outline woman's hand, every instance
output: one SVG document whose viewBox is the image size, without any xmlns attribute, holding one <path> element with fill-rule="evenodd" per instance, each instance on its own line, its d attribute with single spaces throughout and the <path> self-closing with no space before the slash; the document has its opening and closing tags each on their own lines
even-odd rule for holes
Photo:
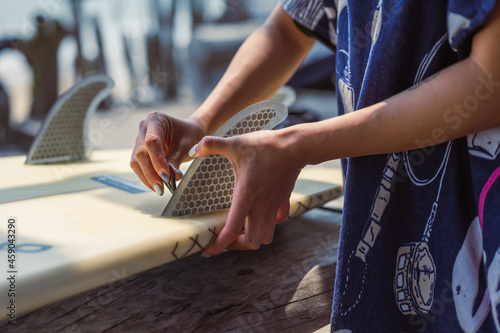
<svg viewBox="0 0 500 333">
<path fill-rule="evenodd" d="M 203 251 L 203 255 L 210 256 L 218 254 L 226 249 L 257 249 L 262 244 L 271 244 L 276 224 L 288 217 L 289 211 L 289 198 L 301 169 L 306 165 L 299 156 L 300 150 L 293 146 L 293 140 L 280 135 L 280 131 L 260 131 L 239 136 L 227 138 L 211 137 L 204 137 L 190 153 L 192 157 L 200 157 L 212 154 L 222 155 L 229 159 L 232 164 L 235 174 L 235 182 L 232 203 L 225 226 L 216 239 L 208 248 Z"/>
<path fill-rule="evenodd" d="M 162 178 L 167 183 L 173 176 L 178 181 L 183 175 L 178 171 L 180 164 L 190 159 L 188 155 L 189 149 L 202 138 L 206 134 L 199 121 L 194 118 L 184 119 L 174 118 L 158 112 L 151 112 L 145 120 L 141 121 L 138 134 L 130 163 L 131 167 L 144 184 L 154 191 L 159 195 L 163 195 L 163 183 Z M 169 165 L 173 168 L 175 174 L 171 174 Z"/>
</svg>

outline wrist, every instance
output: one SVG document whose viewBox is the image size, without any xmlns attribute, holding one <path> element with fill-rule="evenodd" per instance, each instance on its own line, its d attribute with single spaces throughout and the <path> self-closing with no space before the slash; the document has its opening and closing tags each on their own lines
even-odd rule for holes
<svg viewBox="0 0 500 333">
<path fill-rule="evenodd" d="M 190 116 L 187 120 L 194 124 L 195 127 L 202 133 L 203 133 L 202 137 L 212 134 L 209 129 L 210 129 L 210 123 L 206 116 L 203 112 L 196 111 L 195 113 Z"/>
<path fill-rule="evenodd" d="M 297 167 L 302 168 L 309 164 L 317 164 L 312 162 L 307 148 L 307 144 L 304 143 L 304 134 L 301 130 L 300 125 L 293 126 L 278 130 L 275 131 L 277 136 L 280 147 L 285 153 L 289 158 L 290 163 L 295 164 Z"/>
<path fill-rule="evenodd" d="M 282 129 L 283 133 L 281 135 L 285 138 L 286 148 L 294 159 L 300 160 L 303 165 L 315 165 L 329 160 L 341 158 L 347 156 L 339 147 L 338 142 L 341 138 L 336 133 L 335 127 L 324 121 L 321 122 L 305 123 L 292 126 Z"/>
</svg>

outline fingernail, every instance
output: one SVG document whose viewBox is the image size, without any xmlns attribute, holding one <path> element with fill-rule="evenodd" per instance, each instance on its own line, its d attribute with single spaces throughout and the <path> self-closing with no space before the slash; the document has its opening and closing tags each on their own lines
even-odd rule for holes
<svg viewBox="0 0 500 333">
<path fill-rule="evenodd" d="M 197 144 L 195 145 L 190 149 L 189 153 L 188 153 L 190 157 L 194 157 L 196 153 L 197 147 L 198 145 Z"/>
<path fill-rule="evenodd" d="M 172 167 L 169 165 L 168 164 L 170 175 L 170 177 L 166 176 L 166 174 L 162 172 L 161 175 L 160 175 L 165 184 L 169 191 L 173 194 L 176 188 L 176 184 L 174 171 Z"/>
<path fill-rule="evenodd" d="M 212 256 L 206 255 L 200 255 L 200 258 L 206 259 L 211 257 Z"/>
<path fill-rule="evenodd" d="M 154 189 L 158 196 L 162 196 L 163 195 L 163 191 L 159 184 L 154 184 Z"/>
<path fill-rule="evenodd" d="M 165 184 L 168 184 L 170 182 L 170 178 L 165 174 L 167 173 L 162 172 L 161 171 L 160 176 Z"/>
<path fill-rule="evenodd" d="M 175 171 L 181 175 L 182 178 L 184 176 L 182 172 L 178 169 L 174 167 L 172 167 Z"/>
<path fill-rule="evenodd" d="M 162 173 L 161 171 L 160 176 L 162 179 L 168 190 L 173 194 L 173 193 L 175 190 L 175 181 L 172 182 L 171 178 L 167 176 L 163 171 Z"/>
</svg>

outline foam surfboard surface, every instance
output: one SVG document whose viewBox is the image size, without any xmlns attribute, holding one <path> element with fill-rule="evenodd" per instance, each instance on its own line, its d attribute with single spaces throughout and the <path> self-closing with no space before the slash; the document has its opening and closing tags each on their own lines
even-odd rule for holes
<svg viewBox="0 0 500 333">
<path fill-rule="evenodd" d="M 4 271 L 8 268 L 8 221 L 11 217 L 15 222 L 15 261 L 10 271 L 15 272 L 15 290 L 16 312 L 18 316 L 44 305 L 155 267 L 200 251 L 212 241 L 224 226 L 228 210 L 181 217 L 162 217 L 161 214 L 170 198 L 168 191 L 161 198 L 142 185 L 129 166 L 131 150 L 94 151 L 91 160 L 70 164 L 26 165 L 24 156 L 1 158 L 0 170 L 0 264 Z M 333 169 L 320 166 L 305 167 L 300 175 L 291 197 L 290 216 L 295 216 L 335 198 L 341 194 L 341 187 L 333 182 Z M 8 290 L 11 282 L 6 279 L 0 279 L 0 290 Z M 5 309 L 10 299 L 2 294 L 0 306 Z M 183 165 L 180 170 L 185 171 L 189 165 Z"/>
</svg>

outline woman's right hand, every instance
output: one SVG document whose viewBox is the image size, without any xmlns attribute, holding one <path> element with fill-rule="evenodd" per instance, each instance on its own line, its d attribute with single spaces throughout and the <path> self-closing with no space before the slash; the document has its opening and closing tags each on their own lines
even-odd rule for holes
<svg viewBox="0 0 500 333">
<path fill-rule="evenodd" d="M 172 176 L 178 181 L 183 175 L 178 171 L 180 164 L 191 159 L 188 154 L 189 150 L 203 138 L 206 134 L 200 122 L 194 118 L 182 119 L 171 117 L 156 111 L 149 114 L 146 119 L 140 122 L 139 131 L 131 158 L 130 165 L 133 170 L 144 184 L 159 195 L 163 195 L 164 189 L 162 178 L 167 182 Z M 170 171 L 169 165 L 175 169 L 173 176 Z"/>
</svg>

